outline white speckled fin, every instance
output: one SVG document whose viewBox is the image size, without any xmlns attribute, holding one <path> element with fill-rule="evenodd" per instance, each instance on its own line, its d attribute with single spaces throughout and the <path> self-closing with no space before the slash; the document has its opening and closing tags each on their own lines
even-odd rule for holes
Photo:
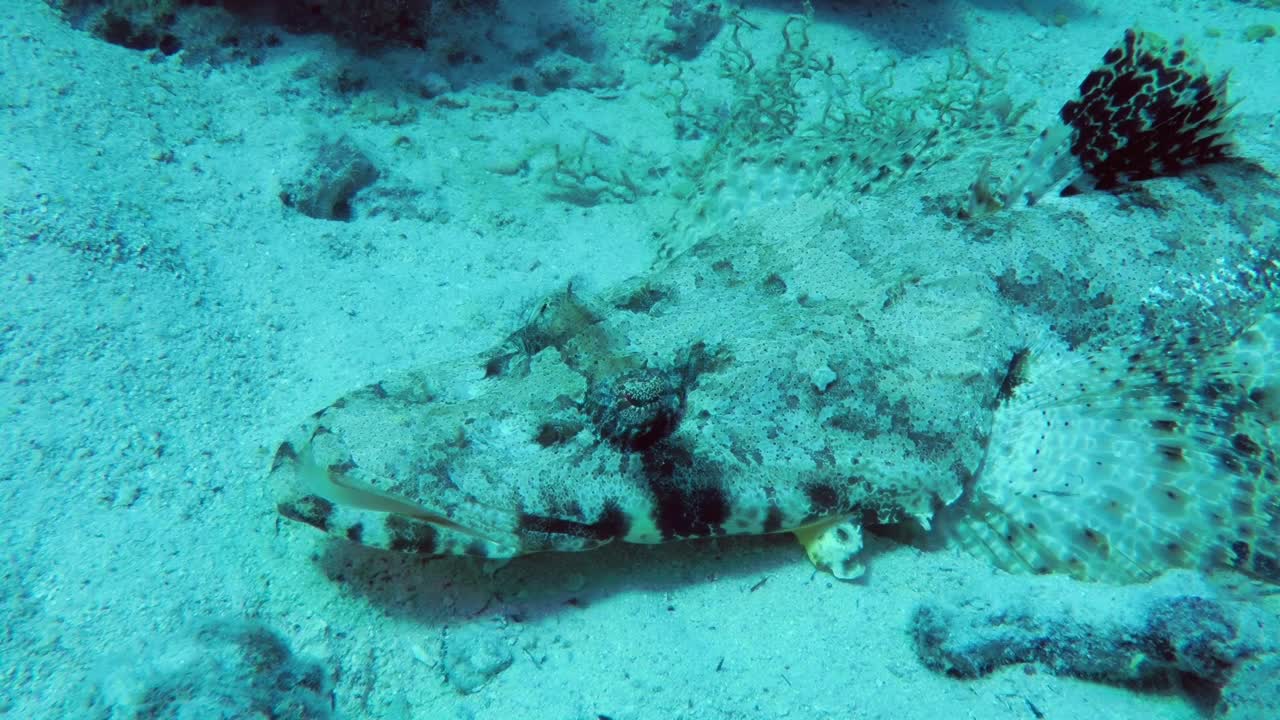
<svg viewBox="0 0 1280 720">
<path fill-rule="evenodd" d="M 1273 430 L 1280 402 L 1280 315 L 1270 314 L 1235 339 L 1192 337 L 1146 349 L 1117 347 L 1085 358 L 1061 354 L 1029 358 L 1023 379 L 997 413 L 985 463 L 964 516 L 947 524 L 951 539 L 1010 571 L 1065 572 L 1083 580 L 1125 581 L 1143 579 L 1173 567 L 1231 566 L 1262 578 L 1280 582 L 1280 478 Z"/>
<path fill-rule="evenodd" d="M 863 546 L 862 526 L 859 518 L 850 516 L 837 516 L 794 530 L 797 540 L 805 547 L 808 557 L 818 569 L 829 571 L 834 577 L 844 580 L 857 579 L 865 573 L 865 566 L 859 557 Z"/>
</svg>

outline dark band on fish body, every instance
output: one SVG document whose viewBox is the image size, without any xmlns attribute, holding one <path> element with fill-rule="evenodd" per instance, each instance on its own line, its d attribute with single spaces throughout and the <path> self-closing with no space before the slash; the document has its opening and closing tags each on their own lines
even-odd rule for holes
<svg viewBox="0 0 1280 720">
<path fill-rule="evenodd" d="M 836 487 L 829 483 L 815 482 L 806 486 L 804 490 L 810 501 L 812 514 L 819 516 L 827 515 L 836 510 L 841 509 L 841 496 Z"/>
<path fill-rule="evenodd" d="M 654 505 L 652 522 L 666 540 L 724 534 L 723 525 L 729 514 L 728 495 L 724 488 L 720 470 L 712 464 L 696 456 L 684 446 L 673 442 L 663 442 L 642 454 L 645 477 Z"/>
<path fill-rule="evenodd" d="M 783 515 L 781 510 L 777 505 L 770 504 L 768 508 L 762 529 L 762 533 L 769 534 L 780 532 L 783 528 Z"/>
<path fill-rule="evenodd" d="M 293 446 L 290 442 L 283 442 L 276 450 L 271 467 L 271 471 L 275 471 L 287 462 L 295 462 L 298 458 L 297 453 Z"/>
<path fill-rule="evenodd" d="M 279 503 L 276 508 L 280 514 L 287 518 L 307 524 L 326 532 L 329 530 L 329 522 L 335 508 L 332 502 L 315 495 L 308 495 L 293 501 Z"/>
<path fill-rule="evenodd" d="M 387 532 L 390 538 L 389 549 L 393 551 L 414 553 L 428 555 L 435 553 L 438 543 L 438 532 L 434 526 L 424 521 L 407 518 L 395 514 L 391 514 L 386 517 L 385 523 Z"/>
<path fill-rule="evenodd" d="M 591 523 L 586 523 L 554 517 L 546 517 L 525 513 L 521 514 L 518 521 L 520 529 L 526 532 L 575 537 L 597 542 L 604 542 L 625 536 L 630 528 L 630 522 L 616 502 L 610 501 L 605 504 L 599 519 Z"/>
</svg>

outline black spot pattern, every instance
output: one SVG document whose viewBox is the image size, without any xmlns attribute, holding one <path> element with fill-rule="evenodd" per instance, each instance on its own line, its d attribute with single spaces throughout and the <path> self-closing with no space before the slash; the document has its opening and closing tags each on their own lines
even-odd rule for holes
<svg viewBox="0 0 1280 720">
<path fill-rule="evenodd" d="M 841 495 L 833 485 L 825 483 L 813 483 L 804 488 L 811 504 L 811 512 L 816 516 L 828 515 L 837 510 L 841 504 Z"/>
<path fill-rule="evenodd" d="M 1164 459 L 1172 463 L 1180 463 L 1185 461 L 1185 455 L 1182 447 L 1174 445 L 1159 445 L 1156 450 Z"/>
<path fill-rule="evenodd" d="M 386 528 L 390 541 L 388 548 L 393 551 L 415 553 L 427 555 L 433 554 L 437 550 L 438 536 L 438 531 L 428 523 L 392 514 L 386 517 Z"/>
<path fill-rule="evenodd" d="M 298 456 L 296 451 L 290 442 L 283 442 L 278 448 L 272 462 L 271 470 L 275 471 L 284 464 L 290 462 L 296 462 Z"/>
<path fill-rule="evenodd" d="M 568 420 L 553 420 L 542 424 L 533 440 L 544 448 L 565 443 L 573 439 L 584 427 L 581 423 Z"/>
<path fill-rule="evenodd" d="M 1229 472 L 1236 474 L 1241 473 L 1243 467 L 1240 461 L 1229 451 L 1223 450 L 1216 453 L 1217 458 L 1221 466 Z"/>
<path fill-rule="evenodd" d="M 786 294 L 787 289 L 787 285 L 783 278 L 778 274 L 774 273 L 765 278 L 761 284 L 761 289 L 765 294 L 778 296 Z"/>
<path fill-rule="evenodd" d="M 658 303 L 668 298 L 670 294 L 668 290 L 645 285 L 618 303 L 616 307 L 620 309 L 635 313 L 650 313 Z"/>
<path fill-rule="evenodd" d="M 717 469 L 693 455 L 687 448 L 671 443 L 662 443 L 644 454 L 644 471 L 654 502 L 654 525 L 661 533 L 664 540 L 709 536 L 723 533 L 723 525 L 729 514 L 728 498 Z"/>
<path fill-rule="evenodd" d="M 297 521 L 302 522 L 327 532 L 334 507 L 333 503 L 323 498 L 313 495 L 309 495 L 290 502 L 283 502 L 277 505 L 278 512 L 285 517 Z"/>
<path fill-rule="evenodd" d="M 1090 73 L 1080 86 L 1078 99 L 1067 102 L 1060 111 L 1060 118 L 1073 129 L 1070 150 L 1100 189 L 1113 188 L 1125 182 L 1174 174 L 1186 168 L 1225 159 L 1231 147 L 1223 121 L 1229 107 L 1225 95 L 1225 83 L 1215 82 L 1181 49 L 1171 52 L 1169 46 L 1156 35 L 1127 30 L 1122 43 L 1104 55 L 1104 64 Z M 1064 196 L 1078 192 L 1079 188 L 1067 187 Z"/>
<path fill-rule="evenodd" d="M 1252 456 L 1258 455 L 1262 448 L 1250 437 L 1242 433 L 1237 433 L 1232 439 L 1232 443 L 1235 450 L 1243 455 Z"/>
<path fill-rule="evenodd" d="M 1234 556 L 1233 564 L 1237 567 L 1247 567 L 1251 556 L 1251 549 L 1248 543 L 1242 540 L 1238 540 L 1231 544 L 1231 549 Z"/>
<path fill-rule="evenodd" d="M 593 523 L 586 523 L 553 517 L 547 517 L 528 514 L 522 514 L 519 519 L 519 526 L 522 531 L 553 536 L 568 536 L 596 542 L 604 542 L 625 536 L 630 529 L 630 522 L 616 501 L 607 501 L 604 506 L 599 518 Z"/>
<path fill-rule="evenodd" d="M 762 533 L 769 534 L 781 531 L 783 526 L 783 516 L 781 510 L 775 505 L 770 505 L 766 514 L 762 529 Z"/>
</svg>

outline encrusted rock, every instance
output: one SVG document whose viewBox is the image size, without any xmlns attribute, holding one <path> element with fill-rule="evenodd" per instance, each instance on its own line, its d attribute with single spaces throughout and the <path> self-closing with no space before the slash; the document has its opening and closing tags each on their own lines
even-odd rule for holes
<svg viewBox="0 0 1280 720">
<path fill-rule="evenodd" d="M 352 203 L 356 194 L 378 178 L 379 172 L 370 159 L 348 139 L 344 138 L 323 144 L 316 151 L 310 163 L 295 179 L 283 182 L 280 198 L 284 204 L 309 217 L 328 220 L 350 220 L 354 213 Z"/>
<path fill-rule="evenodd" d="M 1172 571 L 1147 585 L 1123 587 L 1083 584 L 1061 577 L 1039 579 L 1005 578 L 1010 588 L 977 595 L 971 591 L 923 604 L 915 613 L 911 629 L 919 657 L 930 668 L 961 677 L 979 676 L 1013 663 L 1038 663 L 1054 673 L 1121 682 L 1149 681 L 1177 674 L 1190 675 L 1219 688 L 1229 683 L 1237 668 L 1254 657 L 1280 652 L 1280 620 L 1253 605 L 1221 599 L 1202 577 L 1190 571 Z"/>
</svg>

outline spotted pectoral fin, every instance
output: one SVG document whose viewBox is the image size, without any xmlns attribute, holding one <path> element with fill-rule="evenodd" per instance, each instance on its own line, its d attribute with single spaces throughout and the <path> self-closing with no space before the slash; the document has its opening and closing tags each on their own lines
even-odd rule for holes
<svg viewBox="0 0 1280 720">
<path fill-rule="evenodd" d="M 986 460 L 962 514 L 946 524 L 952 541 L 1012 571 L 1061 572 L 1083 579 L 1123 582 L 1147 579 L 1173 567 L 1232 567 L 1273 582 L 1280 581 L 1280 470 L 1275 432 L 1275 397 L 1280 397 L 1280 316 L 1271 314 L 1236 338 L 1191 337 L 1146 347 L 1115 348 L 1082 358 L 1066 355 L 1031 358 L 1028 376 L 996 414 Z"/>
<path fill-rule="evenodd" d="M 818 569 L 828 571 L 836 578 L 844 580 L 858 579 L 866 572 L 860 556 L 863 547 L 862 524 L 859 516 L 836 516 L 797 529 L 792 532 L 804 547 L 809 558 Z"/>
</svg>

